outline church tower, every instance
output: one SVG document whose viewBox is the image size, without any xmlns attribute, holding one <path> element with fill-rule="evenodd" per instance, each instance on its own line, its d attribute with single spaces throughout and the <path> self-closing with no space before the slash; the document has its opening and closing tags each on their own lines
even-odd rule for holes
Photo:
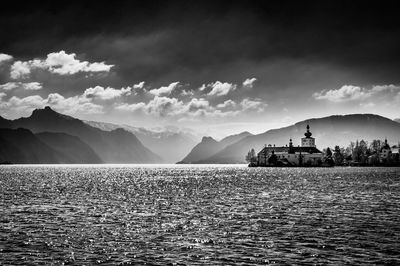
<svg viewBox="0 0 400 266">
<path fill-rule="evenodd" d="M 312 136 L 312 133 L 310 131 L 310 127 L 308 123 L 306 128 L 307 130 L 305 134 L 304 135 L 306 136 L 301 139 L 302 147 L 316 147 L 315 144 L 315 140 Z"/>
</svg>

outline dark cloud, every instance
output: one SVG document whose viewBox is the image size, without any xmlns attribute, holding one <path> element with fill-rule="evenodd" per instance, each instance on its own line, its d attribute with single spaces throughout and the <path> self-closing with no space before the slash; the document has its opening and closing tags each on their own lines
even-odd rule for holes
<svg viewBox="0 0 400 266">
<path fill-rule="evenodd" d="M 371 3 L 363 1 L 195 1 L 107 1 L 26 1 L 0 10 L 0 25 L 3 32 L 0 45 L 3 52 L 23 57 L 38 56 L 63 49 L 90 56 L 95 60 L 108 59 L 116 61 L 125 56 L 131 62 L 120 65 L 123 72 L 135 71 L 140 68 L 147 72 L 150 67 L 156 75 L 162 74 L 169 67 L 198 70 L 211 66 L 242 60 L 260 61 L 272 58 L 281 57 L 321 60 L 328 60 L 348 65 L 381 64 L 397 66 L 400 56 L 398 49 L 400 42 L 400 24 L 394 4 L 383 1 Z"/>
<path fill-rule="evenodd" d="M 325 104 L 312 98 L 313 93 L 325 90 L 336 90 L 345 85 L 366 87 L 378 84 L 399 84 L 400 52 L 400 24 L 396 2 L 382 1 L 278 1 L 124 1 L 44 1 L 11 2 L 0 10 L 0 53 L 12 55 L 15 60 L 27 61 L 36 58 L 45 59 L 49 53 L 65 50 L 67 54 L 75 53 L 79 61 L 102 62 L 113 66 L 109 72 L 99 73 L 78 72 L 72 75 L 63 76 L 39 69 L 31 73 L 31 79 L 25 82 L 40 82 L 44 87 L 36 93 L 46 100 L 49 93 L 59 93 L 65 97 L 80 95 L 88 88 L 97 86 L 119 88 L 145 81 L 147 89 L 157 89 L 177 81 L 188 94 L 203 84 L 220 83 L 241 84 L 247 79 L 255 77 L 257 81 L 251 90 L 233 89 L 229 95 L 223 95 L 208 100 L 213 106 L 231 100 L 239 104 L 246 97 L 253 100 L 262 99 L 271 109 L 280 104 L 279 108 L 302 108 L 301 101 L 315 101 L 313 106 L 325 111 Z M 0 65 L 0 85 L 11 81 L 8 69 L 11 62 Z M 178 97 L 173 93 L 182 94 L 181 90 L 175 90 L 171 95 Z M 125 105 L 131 109 L 137 105 Z"/>
</svg>

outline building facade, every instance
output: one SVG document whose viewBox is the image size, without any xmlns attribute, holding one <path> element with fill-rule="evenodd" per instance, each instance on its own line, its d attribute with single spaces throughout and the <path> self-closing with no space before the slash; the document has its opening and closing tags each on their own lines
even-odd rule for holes
<svg viewBox="0 0 400 266">
<path fill-rule="evenodd" d="M 323 157 L 323 153 L 316 148 L 315 142 L 315 138 L 311 137 L 310 127 L 308 124 L 304 136 L 301 140 L 301 146 L 294 147 L 293 144 L 292 139 L 289 140 L 289 146 L 277 147 L 270 145 L 269 146 L 265 145 L 263 149 L 257 154 L 257 166 L 317 166 L 322 164 Z"/>
</svg>

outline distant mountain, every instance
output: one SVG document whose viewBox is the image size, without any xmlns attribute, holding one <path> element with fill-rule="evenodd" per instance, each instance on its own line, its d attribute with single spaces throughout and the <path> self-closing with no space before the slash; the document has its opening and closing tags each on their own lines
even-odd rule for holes
<svg viewBox="0 0 400 266">
<path fill-rule="evenodd" d="M 74 163 L 69 158 L 58 152 L 43 142 L 30 131 L 22 128 L 16 129 L 0 128 L 0 162 L 23 163 L 21 164 L 32 163 L 32 164 L 39 163 L 45 164 L 66 163 Z"/>
<path fill-rule="evenodd" d="M 363 139 L 369 141 L 376 139 L 383 139 L 387 136 L 389 143 L 397 144 L 400 139 L 400 124 L 389 119 L 381 116 L 370 114 L 355 114 L 340 116 L 336 115 L 327 117 L 307 120 L 299 122 L 294 125 L 278 129 L 273 129 L 261 134 L 246 137 L 241 140 L 226 147 L 203 161 L 205 163 L 244 163 L 244 157 L 252 147 L 258 152 L 266 144 L 274 144 L 278 146 L 283 146 L 287 144 L 292 137 L 294 145 L 300 145 L 300 140 L 305 132 L 307 123 L 309 123 L 313 135 L 316 139 L 316 146 L 321 149 L 338 145 L 344 147 L 348 146 L 351 141 L 359 140 Z"/>
<path fill-rule="evenodd" d="M 396 118 L 395 120 L 394 118 L 394 121 L 400 123 L 400 118 Z"/>
<path fill-rule="evenodd" d="M 185 156 L 196 144 L 199 138 L 187 132 L 181 130 L 165 129 L 154 130 L 126 125 L 121 125 L 92 121 L 83 121 L 88 125 L 107 131 L 114 130 L 118 128 L 122 128 L 134 134 L 144 145 L 163 158 L 163 162 L 170 163 L 175 163 Z"/>
<path fill-rule="evenodd" d="M 246 131 L 243 132 L 235 135 L 231 135 L 224 138 L 220 141 L 219 142 L 222 148 L 223 148 L 234 143 L 235 143 L 240 140 L 244 138 L 249 136 L 253 136 L 254 135 Z"/>
<path fill-rule="evenodd" d="M 73 136 L 63 133 L 56 133 L 44 132 L 35 134 L 36 137 L 49 146 L 55 150 L 69 160 L 69 163 L 96 164 L 103 162 L 98 155 L 94 151 L 91 147 L 82 141 L 77 137 Z"/>
<path fill-rule="evenodd" d="M 47 108 L 34 110 L 30 117 L 13 120 L 9 120 L 12 128 L 26 128 L 35 133 L 46 132 L 50 132 L 65 133 L 77 137 L 82 141 L 90 146 L 103 162 L 108 163 L 158 163 L 163 160 L 147 148 L 137 139 L 135 135 L 122 129 L 118 129 L 110 131 L 104 131 L 86 124 L 82 121 L 78 119 L 55 112 L 49 107 L 45 107 Z"/>
<path fill-rule="evenodd" d="M 195 163 L 200 160 L 207 158 L 215 153 L 220 150 L 220 146 L 218 142 L 211 137 L 203 137 L 203 138 L 200 143 L 195 146 L 190 152 L 180 163 Z"/>
<path fill-rule="evenodd" d="M 225 147 L 234 143 L 248 136 L 251 136 L 252 134 L 248 132 L 243 132 L 236 135 L 232 135 L 225 138 L 218 142 L 211 137 L 203 137 L 202 141 L 194 147 L 191 151 L 180 163 L 200 163 L 204 160 L 216 153 Z"/>
</svg>

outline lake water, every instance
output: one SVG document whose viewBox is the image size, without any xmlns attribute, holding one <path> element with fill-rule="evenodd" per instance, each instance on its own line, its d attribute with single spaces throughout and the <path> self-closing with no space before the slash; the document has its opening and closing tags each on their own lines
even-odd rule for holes
<svg viewBox="0 0 400 266">
<path fill-rule="evenodd" d="M 248 168 L 244 166 L 187 166 L 183 165 L 133 166 L 120 165 L 70 166 L 0 166 L 0 264 L 150 264 L 154 265 L 177 264 L 240 264 L 400 264 L 400 168 L 282 168 Z"/>
</svg>

